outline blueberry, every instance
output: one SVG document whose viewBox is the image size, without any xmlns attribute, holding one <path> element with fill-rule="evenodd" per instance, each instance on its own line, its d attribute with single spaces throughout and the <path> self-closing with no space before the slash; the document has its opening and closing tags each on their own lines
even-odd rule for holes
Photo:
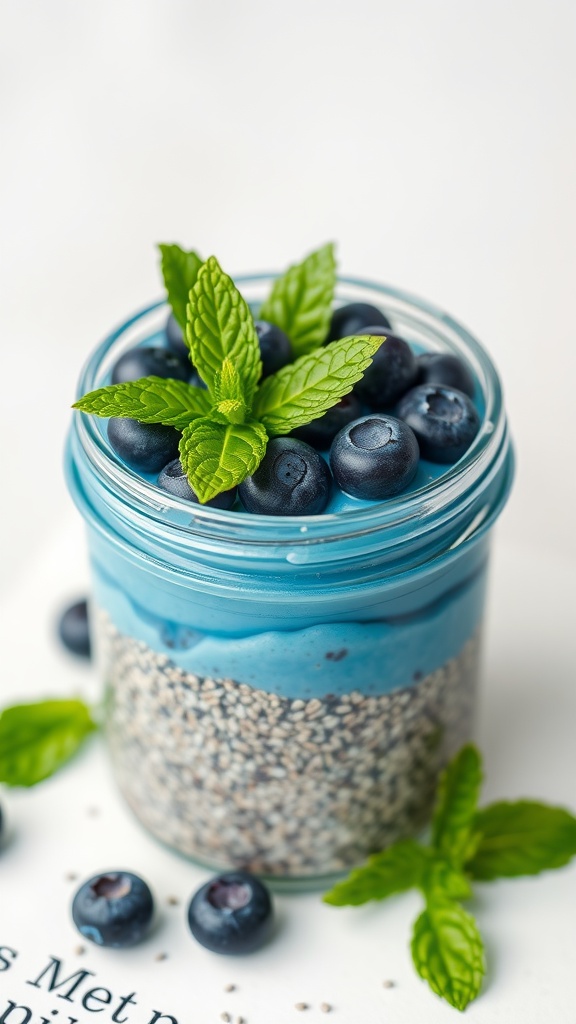
<svg viewBox="0 0 576 1024">
<path fill-rule="evenodd" d="M 469 397 L 456 389 L 434 384 L 424 384 L 416 387 L 407 393 L 401 400 L 397 409 L 397 415 L 409 425 L 416 435 L 423 458 L 439 463 L 453 463 L 463 455 L 471 444 L 479 429 L 480 421 L 478 413 Z"/>
<path fill-rule="evenodd" d="M 328 503 L 331 487 L 331 473 L 324 459 L 308 444 L 291 437 L 277 437 L 269 442 L 265 456 L 255 473 L 241 484 L 238 493 L 247 512 L 271 515 L 312 515 L 321 513 Z"/>
<path fill-rule="evenodd" d="M 273 909 L 270 894 L 262 882 L 244 871 L 234 871 L 215 877 L 200 888 L 193 896 L 188 908 L 188 923 L 193 936 L 205 947 L 216 953 L 236 955 L 252 952 L 261 946 L 270 936 L 273 922 Z"/>
<path fill-rule="evenodd" d="M 375 326 L 366 328 L 366 334 L 386 334 L 386 339 L 373 356 L 371 364 L 364 373 L 363 377 L 355 386 L 354 391 L 362 401 L 372 409 L 378 411 L 389 409 L 416 382 L 417 366 L 415 357 L 409 345 L 402 339 Z"/>
<path fill-rule="evenodd" d="M 390 330 L 391 325 L 387 317 L 376 307 L 370 304 L 359 302 L 355 302 L 338 308 L 333 312 L 327 343 L 343 337 L 366 333 L 365 328 L 369 326 L 379 326 Z"/>
<path fill-rule="evenodd" d="M 439 384 L 456 389 L 473 398 L 475 391 L 475 381 L 472 373 L 466 364 L 458 357 L 448 353 L 426 353 L 417 357 L 418 383 L 425 384 Z"/>
<path fill-rule="evenodd" d="M 177 497 L 196 503 L 199 499 L 191 487 L 181 465 L 180 459 L 176 458 L 163 467 L 158 478 L 158 485 L 164 490 Z M 204 504 L 208 506 L 221 509 L 230 509 L 235 501 L 237 489 L 233 488 L 222 493 Z"/>
<path fill-rule="evenodd" d="M 128 382 L 152 375 L 159 377 L 188 381 L 191 371 L 190 361 L 184 359 L 167 349 L 159 347 L 135 347 L 124 353 L 116 363 L 113 369 L 111 379 L 113 384 Z"/>
<path fill-rule="evenodd" d="M 169 348 L 176 354 L 182 357 L 189 358 L 189 350 L 185 340 L 180 326 L 173 313 L 170 313 L 166 323 L 165 332 L 166 341 Z"/>
<path fill-rule="evenodd" d="M 412 481 L 417 471 L 419 460 L 419 447 L 413 432 L 406 424 L 390 415 L 367 415 L 343 428 L 335 438 L 330 453 L 330 462 L 335 479 L 341 489 L 352 496 L 365 499 L 378 500 L 395 495 L 405 489 Z"/>
<path fill-rule="evenodd" d="M 319 450 L 327 450 L 330 446 L 332 441 L 340 429 L 360 416 L 362 412 L 360 401 L 354 394 L 350 393 L 344 397 L 321 417 L 293 431 L 291 436 L 303 441 Z"/>
<path fill-rule="evenodd" d="M 108 438 L 113 449 L 130 467 L 145 472 L 159 472 L 163 466 L 177 456 L 180 434 L 172 427 L 159 424 L 145 424 L 129 418 L 112 417 L 108 423 Z"/>
<path fill-rule="evenodd" d="M 67 607 L 60 616 L 58 627 L 58 635 L 65 648 L 74 655 L 90 659 L 91 647 L 87 599 L 82 599 Z"/>
<path fill-rule="evenodd" d="M 274 373 L 292 361 L 293 355 L 290 341 L 287 335 L 278 327 L 264 320 L 256 320 L 254 325 L 257 332 L 263 368 L 262 379 Z"/>
<path fill-rule="evenodd" d="M 72 902 L 72 918 L 77 928 L 84 937 L 102 946 L 119 948 L 133 945 L 141 941 L 149 929 L 154 910 L 152 894 L 147 884 L 137 875 L 122 871 L 114 871 L 93 877 L 78 889 Z"/>
</svg>

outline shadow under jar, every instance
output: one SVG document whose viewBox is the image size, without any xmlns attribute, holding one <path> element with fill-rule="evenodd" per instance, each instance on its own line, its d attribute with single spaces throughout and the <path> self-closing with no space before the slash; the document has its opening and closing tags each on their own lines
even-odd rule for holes
<svg viewBox="0 0 576 1024">
<path fill-rule="evenodd" d="M 466 361 L 475 378 L 482 427 L 467 454 L 452 467 L 423 464 L 409 492 L 377 504 L 346 499 L 340 511 L 312 517 L 270 517 L 203 507 L 173 497 L 124 465 L 108 445 L 105 421 L 75 413 L 68 441 L 67 472 L 70 490 L 86 521 L 93 576 L 93 637 L 106 689 L 107 737 L 116 780 L 131 809 L 151 833 L 180 852 L 215 869 L 237 866 L 294 885 L 318 884 L 399 838 L 417 834 L 428 822 L 439 771 L 471 734 L 491 529 L 506 499 L 513 474 L 513 459 L 497 374 L 486 352 L 462 326 L 427 303 L 385 287 L 344 278 L 338 285 L 337 302 L 364 301 L 383 308 L 398 333 L 420 350 L 453 352 Z M 92 354 L 79 383 L 79 395 L 107 383 L 117 357 L 136 343 L 162 343 L 167 307 L 156 303 L 121 326 Z M 236 279 L 246 298 L 256 310 L 272 279 L 262 276 Z"/>
</svg>

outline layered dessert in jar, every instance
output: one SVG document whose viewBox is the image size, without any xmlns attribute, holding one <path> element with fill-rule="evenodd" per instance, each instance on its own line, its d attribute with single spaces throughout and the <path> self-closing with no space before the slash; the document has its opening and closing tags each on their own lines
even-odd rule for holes
<svg viewBox="0 0 576 1024">
<path fill-rule="evenodd" d="M 400 837 L 417 834 L 427 823 L 439 771 L 471 734 L 491 530 L 509 492 L 513 462 L 498 376 L 485 350 L 460 324 L 421 300 L 375 284 L 336 278 L 329 246 L 277 278 L 265 274 L 230 281 L 214 259 L 203 262 L 175 247 L 163 247 L 164 273 L 173 312 L 160 302 L 129 319 L 93 353 L 83 372 L 66 458 L 70 489 L 87 523 L 92 570 L 94 640 L 106 689 L 107 734 L 115 775 L 128 804 L 151 833 L 183 854 L 216 868 L 236 866 L 270 877 L 305 883 L 348 869 Z"/>
</svg>

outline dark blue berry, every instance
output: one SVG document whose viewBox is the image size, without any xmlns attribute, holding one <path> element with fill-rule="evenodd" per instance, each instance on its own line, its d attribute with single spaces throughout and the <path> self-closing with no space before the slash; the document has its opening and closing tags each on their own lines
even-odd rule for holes
<svg viewBox="0 0 576 1024">
<path fill-rule="evenodd" d="M 340 429 L 360 416 L 362 411 L 360 400 L 352 392 L 344 397 L 321 417 L 293 431 L 291 436 L 303 441 L 319 450 L 327 450 Z"/>
<path fill-rule="evenodd" d="M 379 411 L 388 410 L 416 382 L 417 366 L 415 357 L 409 345 L 402 339 L 375 326 L 366 328 L 366 333 L 375 335 L 386 334 L 386 339 L 373 356 L 371 364 L 364 373 L 363 377 L 355 386 L 354 390 L 360 399 L 372 409 Z"/>
<path fill-rule="evenodd" d="M 426 353 L 417 357 L 418 383 L 441 384 L 448 387 L 456 389 L 473 398 L 475 391 L 475 382 L 473 374 L 466 364 L 457 356 L 447 353 Z"/>
<path fill-rule="evenodd" d="M 136 347 L 123 354 L 114 366 L 111 379 L 113 384 L 123 383 L 150 376 L 188 381 L 191 373 L 191 366 L 189 360 L 184 359 L 167 349 L 159 347 Z"/>
<path fill-rule="evenodd" d="M 271 375 L 292 361 L 293 355 L 290 341 L 287 335 L 278 327 L 264 320 L 255 320 L 255 328 L 257 332 L 263 368 L 262 378 Z"/>
<path fill-rule="evenodd" d="M 150 473 L 159 472 L 163 466 L 177 456 L 180 434 L 172 427 L 159 424 L 145 424 L 129 418 L 114 417 L 108 421 L 108 438 L 113 449 L 131 468 Z"/>
<path fill-rule="evenodd" d="M 419 461 L 419 447 L 413 432 L 406 424 L 391 416 L 379 414 L 366 416 L 343 428 L 335 438 L 330 453 L 330 462 L 335 479 L 342 490 L 355 497 L 374 500 L 379 500 L 398 494 L 410 484 L 416 473 Z"/>
<path fill-rule="evenodd" d="M 119 948 L 131 946 L 141 941 L 149 929 L 152 920 L 154 908 L 152 894 L 147 884 L 138 876 L 129 872 L 115 871 L 95 876 L 81 886 L 75 894 L 72 905 L 72 918 L 77 928 L 84 937 L 102 946 Z"/>
<path fill-rule="evenodd" d="M 189 350 L 184 338 L 182 330 L 173 313 L 170 313 L 166 323 L 165 332 L 166 340 L 169 348 L 176 354 L 182 357 L 189 358 Z"/>
<path fill-rule="evenodd" d="M 265 456 L 257 470 L 240 485 L 238 491 L 240 499 L 248 512 L 270 515 L 312 515 L 321 513 L 329 501 L 332 480 L 329 468 L 323 458 L 308 444 L 291 437 L 278 437 L 269 442 Z"/>
<path fill-rule="evenodd" d="M 478 412 L 469 397 L 458 390 L 440 385 L 427 384 L 418 386 L 407 393 L 401 400 L 397 409 L 397 415 L 411 427 L 417 437 L 422 457 L 437 463 L 452 463 L 458 460 L 467 450 L 477 434 L 480 423 Z"/>
<path fill-rule="evenodd" d="M 191 487 L 181 465 L 180 459 L 176 458 L 162 468 L 158 478 L 158 485 L 164 490 L 175 496 L 196 503 L 200 501 Z M 222 509 L 230 509 L 234 503 L 236 497 L 237 489 L 233 488 L 218 495 L 204 504 L 210 507 Z"/>
<path fill-rule="evenodd" d="M 188 923 L 193 936 L 206 948 L 219 954 L 239 955 L 251 952 L 260 947 L 270 936 L 273 923 L 273 909 L 270 894 L 262 882 L 244 871 L 235 871 L 215 877 L 199 889 L 192 897 L 188 910 Z"/>
<path fill-rule="evenodd" d="M 67 607 L 61 615 L 58 625 L 58 635 L 65 648 L 74 655 L 90 659 L 91 649 L 88 608 L 86 598 Z"/>
<path fill-rule="evenodd" d="M 390 330 L 391 324 L 387 317 L 376 307 L 370 304 L 359 302 L 355 302 L 340 307 L 333 312 L 327 343 L 345 337 L 365 333 L 365 328 L 369 326 L 379 326 Z"/>
</svg>

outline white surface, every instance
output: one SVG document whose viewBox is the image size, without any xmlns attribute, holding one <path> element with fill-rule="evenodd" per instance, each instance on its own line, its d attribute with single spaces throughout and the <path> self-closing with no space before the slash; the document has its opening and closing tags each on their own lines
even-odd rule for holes
<svg viewBox="0 0 576 1024">
<path fill-rule="evenodd" d="M 80 967 L 97 972 L 93 982 L 119 995 L 136 990 L 139 1006 L 131 1009 L 129 1024 L 147 1024 L 149 1007 L 174 1015 L 180 1024 L 208 1024 L 225 1011 L 245 1017 L 247 1024 L 287 1024 L 302 1019 L 293 1006 L 301 1000 L 312 1005 L 305 1021 L 326 1020 L 318 1004 L 332 1003 L 334 1024 L 447 1024 L 457 1013 L 432 995 L 414 973 L 408 951 L 410 927 L 420 908 L 416 893 L 364 908 L 340 910 L 324 906 L 317 895 L 277 897 L 279 924 L 275 941 L 254 956 L 230 960 L 207 953 L 190 938 L 184 922 L 184 904 L 208 874 L 167 852 L 140 829 L 115 792 L 101 741 L 95 739 L 90 749 L 59 775 L 31 791 L 7 793 L 14 840 L 2 854 L 0 877 L 0 942 L 21 954 L 11 970 L 0 974 L 0 1013 L 9 998 L 49 1015 L 52 1008 L 65 1005 L 23 983 L 37 976 L 51 955 L 62 959 L 66 978 Z M 574 732 L 576 693 L 573 682 L 576 645 L 570 601 L 572 574 L 559 560 L 519 548 L 500 546 L 493 567 L 491 613 L 487 631 L 487 654 L 477 736 L 487 764 L 483 799 L 530 797 L 576 806 Z M 485 939 L 489 968 L 483 994 L 466 1013 L 472 1024 L 570 1024 L 574 1017 L 573 964 L 576 941 L 576 865 L 538 878 L 478 886 L 472 906 Z M 60 603 L 83 590 L 87 581 L 80 525 L 72 518 L 0 605 L 1 642 L 4 659 L 4 700 L 80 692 L 95 699 L 98 689 L 91 673 L 61 652 L 51 636 Z M 74 952 L 80 940 L 69 921 L 68 906 L 75 885 L 64 877 L 71 870 L 81 879 L 118 866 L 141 872 L 153 887 L 162 914 L 151 937 L 135 950 L 118 952 L 89 947 L 81 958 Z M 165 904 L 171 894 L 181 899 L 178 909 Z M 233 995 L 222 991 L 229 981 L 239 986 Z M 394 989 L 383 989 L 385 978 L 396 982 Z M 168 953 L 168 959 L 156 962 L 157 953 Z"/>
<path fill-rule="evenodd" d="M 343 271 L 398 284 L 446 307 L 484 340 L 502 371 L 519 460 L 515 492 L 499 526 L 486 673 L 478 734 L 488 762 L 486 797 L 528 795 L 576 805 L 573 593 L 575 474 L 565 468 L 574 443 L 574 281 L 576 277 L 576 71 L 576 5 L 570 0 L 350 2 L 297 0 L 287 3 L 172 0 L 26 1 L 18 4 L 0 0 L 0 251 L 2 367 L 0 426 L 4 459 L 0 575 L 3 666 L 0 701 L 94 685 L 48 641 L 48 623 L 61 598 L 85 587 L 80 541 L 53 538 L 62 520 L 81 532 L 61 479 L 61 452 L 78 369 L 91 346 L 130 311 L 161 293 L 153 242 L 173 240 L 217 254 L 230 272 L 284 265 L 329 238 L 337 239 Z M 154 939 L 143 950 L 118 957 L 93 949 L 84 960 L 102 973 L 102 985 L 132 985 L 149 1001 L 171 995 L 163 1010 L 203 1024 L 229 1008 L 253 1024 L 299 1020 L 292 1003 L 333 1001 L 342 1024 L 442 1022 L 455 1017 L 414 976 L 405 947 L 417 900 L 409 896 L 382 908 L 338 913 L 304 897 L 280 901 L 285 922 L 275 943 L 256 959 L 232 965 L 205 954 L 186 938 L 180 912 L 167 911 Z M 66 870 L 87 871 L 123 860 L 147 873 L 159 893 L 189 894 L 201 875 L 143 837 L 118 803 L 98 749 L 53 782 L 12 799 L 17 839 L 2 857 L 0 941 L 71 957 L 76 940 L 63 914 Z M 467 1016 L 483 1024 L 575 1021 L 573 984 L 575 870 L 482 889 L 475 908 L 488 941 L 490 973 L 485 993 Z M 11 991 L 19 966 L 0 976 L 0 994 Z M 233 1001 L 220 991 L 228 979 L 241 986 Z M 103 806 L 100 819 L 86 818 L 88 804 Z M 167 948 L 171 959 L 155 964 L 154 953 Z M 399 982 L 391 992 L 380 988 L 385 976 Z"/>
</svg>

